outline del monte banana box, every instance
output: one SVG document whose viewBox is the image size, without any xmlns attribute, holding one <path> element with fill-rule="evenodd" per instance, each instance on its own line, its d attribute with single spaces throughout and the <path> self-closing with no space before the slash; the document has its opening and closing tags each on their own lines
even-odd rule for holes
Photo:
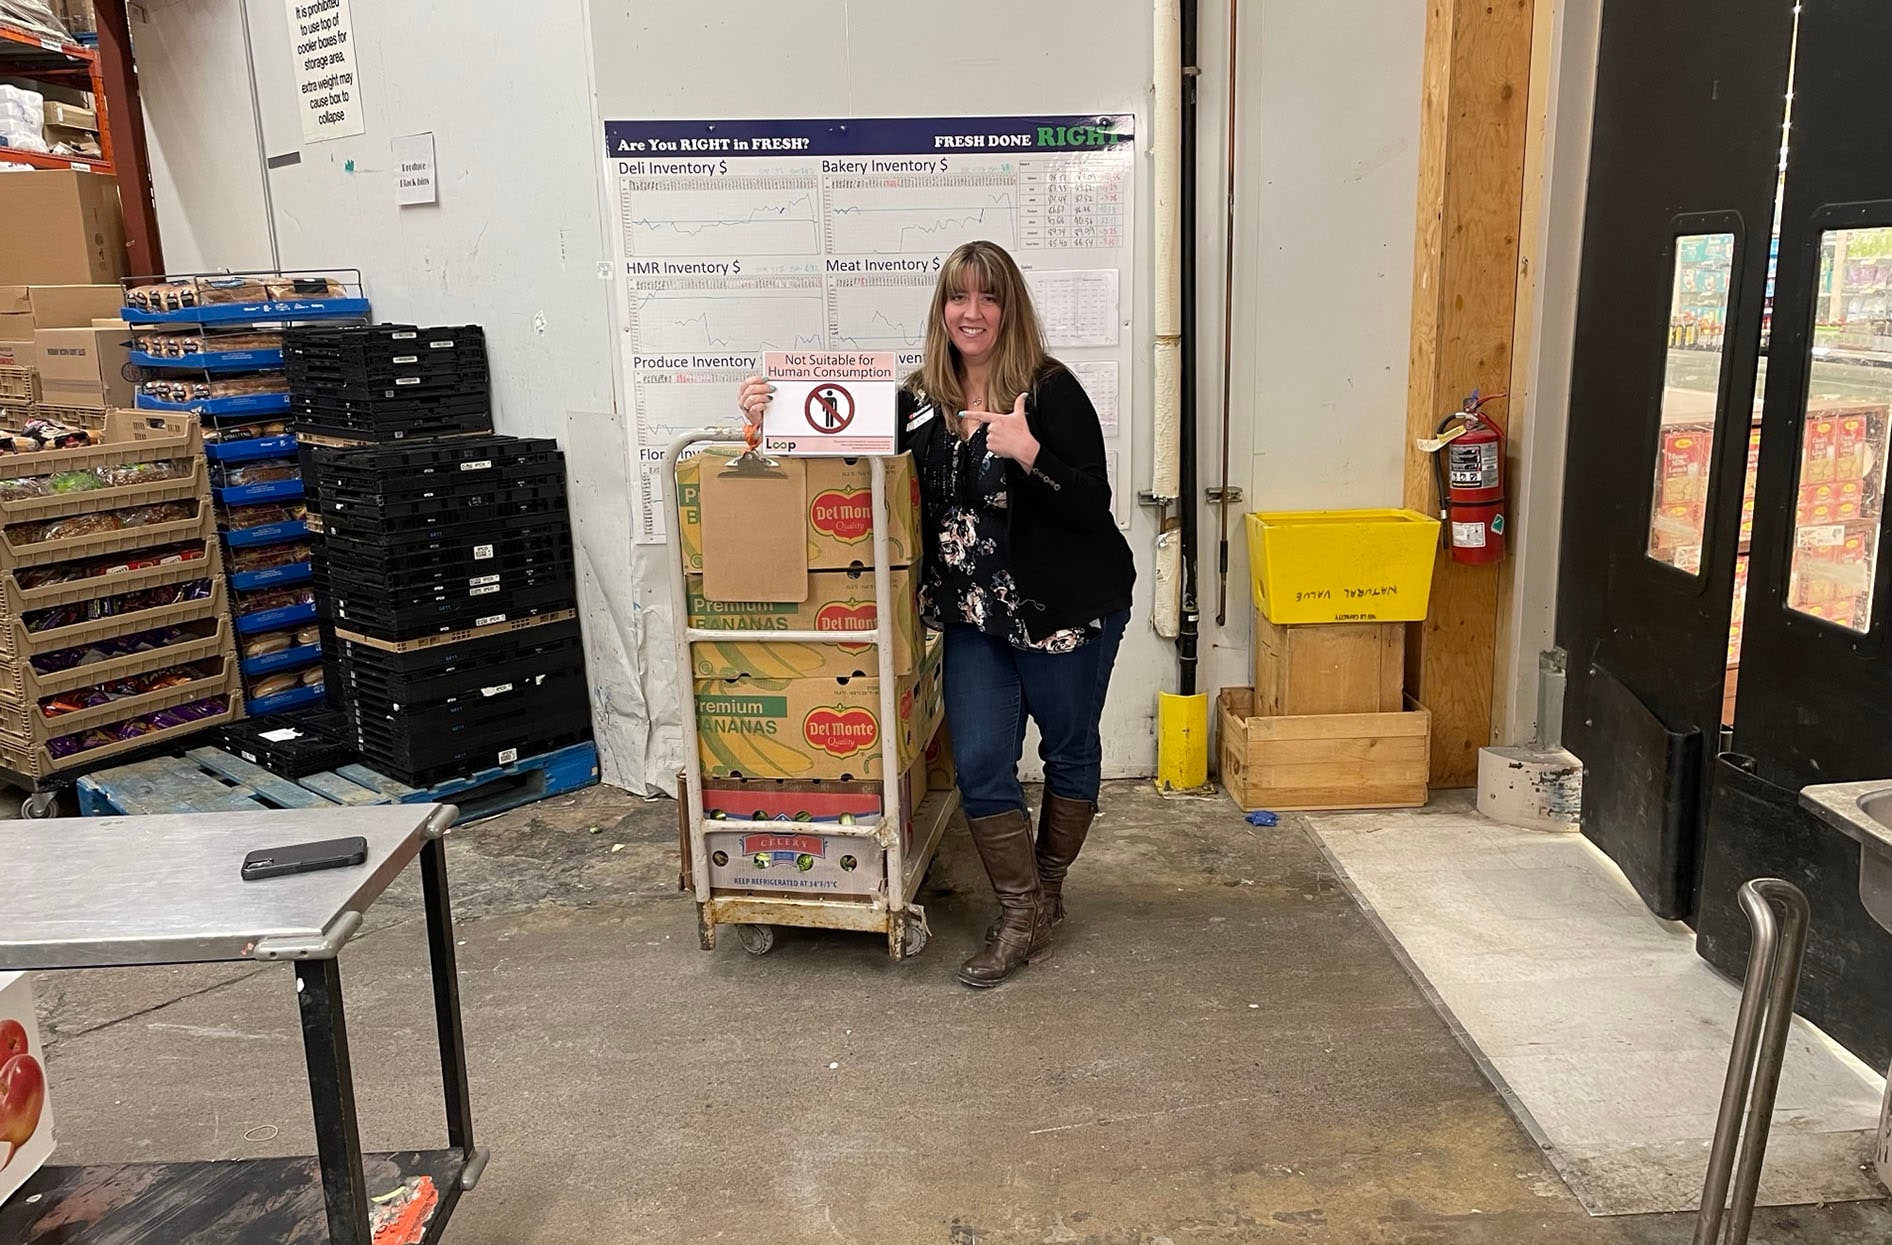
<svg viewBox="0 0 1892 1245">
<path fill-rule="evenodd" d="M 809 569 L 844 570 L 854 565 L 873 566 L 873 520 L 870 458 L 809 458 L 798 460 L 804 465 L 806 497 L 805 529 Z M 910 454 L 885 459 L 890 566 L 904 566 L 919 561 L 919 489 Z M 700 480 L 705 459 L 727 459 L 739 452 L 731 447 L 714 447 L 679 462 L 677 472 L 679 534 L 686 570 L 695 574 L 703 571 Z"/>
<path fill-rule="evenodd" d="M 767 678 L 838 677 L 878 671 L 878 658 L 871 637 L 878 619 L 872 571 L 811 571 L 806 602 L 734 602 L 710 600 L 703 595 L 701 577 L 688 577 L 689 626 L 700 629 L 868 633 L 860 643 L 750 642 L 697 642 L 692 645 L 692 670 L 697 678 L 732 678 L 749 675 Z M 912 674 L 923 643 L 910 570 L 903 567 L 890 571 L 890 591 L 894 607 L 894 670 L 897 675 Z"/>
<path fill-rule="evenodd" d="M 729 679 L 696 679 L 694 684 L 701 767 L 705 778 L 881 779 L 880 681 L 875 677 L 775 679 L 746 675 Z M 932 637 L 915 673 L 896 678 L 897 758 L 903 770 L 921 755 L 943 712 L 939 639 Z"/>
</svg>

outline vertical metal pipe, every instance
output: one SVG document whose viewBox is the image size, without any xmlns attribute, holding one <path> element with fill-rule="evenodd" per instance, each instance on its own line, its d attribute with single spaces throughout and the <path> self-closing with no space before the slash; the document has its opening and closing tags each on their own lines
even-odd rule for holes
<svg viewBox="0 0 1892 1245">
<path fill-rule="evenodd" d="M 1218 563 L 1218 626 L 1226 626 L 1228 609 L 1229 543 L 1229 512 L 1232 362 L 1233 355 L 1232 318 L 1237 180 L 1237 136 L 1239 0 L 1229 0 L 1227 65 L 1228 69 L 1225 171 L 1227 179 L 1225 206 L 1225 247 L 1222 352 L 1221 436 Z"/>
<path fill-rule="evenodd" d="M 1199 619 L 1197 557 L 1200 496 L 1199 443 L 1197 399 L 1197 215 L 1199 64 L 1199 0 L 1182 0 L 1181 15 L 1182 98 L 1181 103 L 1179 225 L 1180 352 L 1178 517 L 1182 567 L 1181 616 L 1177 642 L 1180 695 L 1195 695 L 1198 683 Z"/>
<path fill-rule="evenodd" d="M 271 257 L 271 268 L 280 269 L 282 265 L 271 183 L 271 174 L 260 106 L 260 97 L 248 4 L 249 0 L 238 0 L 237 6 L 241 19 L 257 156 Z"/>
</svg>

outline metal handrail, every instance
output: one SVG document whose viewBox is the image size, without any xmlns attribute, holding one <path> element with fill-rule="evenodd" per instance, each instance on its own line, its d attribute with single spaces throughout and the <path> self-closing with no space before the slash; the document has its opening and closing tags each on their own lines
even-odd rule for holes
<svg viewBox="0 0 1892 1245">
<path fill-rule="evenodd" d="M 1693 1245 L 1744 1245 L 1748 1238 L 1794 1010 L 1809 922 L 1809 904 L 1802 890 L 1779 878 L 1761 878 L 1744 883 L 1737 896 L 1751 927 L 1750 956 Z"/>
</svg>

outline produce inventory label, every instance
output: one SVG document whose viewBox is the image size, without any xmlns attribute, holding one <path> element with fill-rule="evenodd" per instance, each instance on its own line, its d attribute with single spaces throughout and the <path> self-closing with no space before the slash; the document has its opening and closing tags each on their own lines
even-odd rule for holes
<svg viewBox="0 0 1892 1245">
<path fill-rule="evenodd" d="M 663 541 L 668 486 L 660 479 L 664 449 L 680 432 L 737 422 L 736 391 L 743 377 L 765 371 L 765 355 L 825 352 L 891 356 L 898 377 L 919 366 L 927 311 L 939 268 L 956 245 L 983 238 L 1007 248 L 1023 268 L 1051 350 L 1085 382 L 1109 440 L 1119 521 L 1127 524 L 1129 494 L 1119 402 L 1127 393 L 1133 264 L 1134 117 L 1102 114 L 1082 116 L 604 123 L 607 175 L 614 196 L 613 287 L 622 337 L 620 349 L 640 490 L 633 538 L 642 544 Z M 846 400 L 832 393 L 791 415 L 813 437 L 848 415 Z"/>
</svg>

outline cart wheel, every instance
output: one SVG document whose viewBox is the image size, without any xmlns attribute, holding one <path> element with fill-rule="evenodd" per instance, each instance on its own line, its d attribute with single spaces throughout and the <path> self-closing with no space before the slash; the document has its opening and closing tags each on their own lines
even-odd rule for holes
<svg viewBox="0 0 1892 1245">
<path fill-rule="evenodd" d="M 930 937 L 930 930 L 923 915 L 915 916 L 910 912 L 906 919 L 905 945 L 903 958 L 909 958 L 920 954 L 928 944 Z"/>
<path fill-rule="evenodd" d="M 21 802 L 20 815 L 27 819 L 50 819 L 57 816 L 57 793 L 49 791 L 32 793 Z"/>
<path fill-rule="evenodd" d="M 768 954 L 775 947 L 776 937 L 774 926 L 765 924 L 741 924 L 736 927 L 739 940 L 744 948 L 749 954 L 759 956 Z"/>
</svg>

